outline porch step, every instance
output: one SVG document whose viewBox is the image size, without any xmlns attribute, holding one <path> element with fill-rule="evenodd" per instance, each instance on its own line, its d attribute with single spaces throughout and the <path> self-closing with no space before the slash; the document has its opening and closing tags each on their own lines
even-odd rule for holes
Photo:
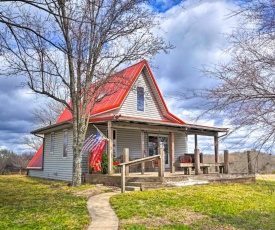
<svg viewBox="0 0 275 230">
<path fill-rule="evenodd" d="M 126 187 L 135 188 L 137 189 L 133 191 L 144 191 L 150 189 L 154 189 L 167 187 L 161 182 L 127 182 L 126 185 Z"/>
<path fill-rule="evenodd" d="M 143 182 L 141 185 L 141 191 L 143 191 L 151 189 L 156 189 L 168 187 L 166 185 L 161 182 Z"/>
<path fill-rule="evenodd" d="M 132 186 L 127 186 L 129 185 L 125 186 L 125 191 L 140 191 L 140 187 Z"/>
</svg>

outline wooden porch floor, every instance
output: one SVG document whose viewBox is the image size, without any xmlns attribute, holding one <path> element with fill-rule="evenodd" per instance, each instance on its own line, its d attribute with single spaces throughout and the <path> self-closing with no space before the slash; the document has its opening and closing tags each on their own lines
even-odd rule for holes
<svg viewBox="0 0 275 230">
<path fill-rule="evenodd" d="M 192 171 L 191 175 L 187 175 L 182 171 L 176 171 L 175 173 L 165 172 L 163 177 L 158 177 L 158 172 L 146 172 L 143 175 L 139 172 L 131 172 L 126 178 L 126 183 L 136 182 L 137 183 L 158 183 L 164 185 L 166 185 L 170 183 L 192 181 L 207 181 L 207 183 L 222 183 L 220 184 L 227 183 L 251 183 L 255 182 L 255 174 L 235 173 L 226 174 L 216 173 L 212 173 L 196 175 Z M 87 183 L 93 183 L 91 184 L 99 183 L 108 185 L 112 185 L 120 187 L 121 181 L 121 173 L 114 173 L 113 175 L 95 174 L 87 174 L 85 178 Z M 167 185 L 162 187 L 168 187 Z"/>
</svg>

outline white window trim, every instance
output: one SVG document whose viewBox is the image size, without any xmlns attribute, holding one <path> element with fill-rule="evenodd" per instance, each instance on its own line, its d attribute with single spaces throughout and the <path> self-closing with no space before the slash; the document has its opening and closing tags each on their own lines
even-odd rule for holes
<svg viewBox="0 0 275 230">
<path fill-rule="evenodd" d="M 145 87 L 141 86 L 137 86 L 136 91 L 136 100 L 137 98 L 136 107 L 136 111 L 139 113 L 145 113 L 146 106 L 144 105 L 146 105 L 145 100 Z M 143 112 L 142 110 L 138 110 L 138 88 L 143 88 Z"/>
<path fill-rule="evenodd" d="M 68 159 L 68 131 L 69 130 L 65 129 L 63 131 L 63 135 L 62 150 L 62 158 L 66 159 L 67 157 Z M 67 132 L 67 141 L 66 148 L 67 146 L 66 156 L 64 156 L 64 133 Z"/>
<path fill-rule="evenodd" d="M 55 144 L 55 134 L 53 131 L 50 135 L 50 154 L 54 154 Z M 53 150 L 51 149 L 52 147 L 51 148 L 52 144 L 52 134 L 53 136 Z"/>
</svg>

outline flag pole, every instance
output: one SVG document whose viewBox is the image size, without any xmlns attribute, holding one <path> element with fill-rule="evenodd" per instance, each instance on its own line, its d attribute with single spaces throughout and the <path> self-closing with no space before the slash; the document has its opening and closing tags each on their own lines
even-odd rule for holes
<svg viewBox="0 0 275 230">
<path fill-rule="evenodd" d="M 93 125 L 96 129 L 103 137 L 107 139 L 108 142 L 110 140 L 96 127 L 93 123 Z"/>
</svg>

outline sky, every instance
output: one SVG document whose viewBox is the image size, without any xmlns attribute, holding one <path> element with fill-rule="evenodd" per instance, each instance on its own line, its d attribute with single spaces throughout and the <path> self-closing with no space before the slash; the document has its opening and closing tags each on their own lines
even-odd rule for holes
<svg viewBox="0 0 275 230">
<path fill-rule="evenodd" d="M 154 67 L 152 71 L 165 98 L 170 111 L 185 121 L 190 122 L 194 122 L 194 115 L 201 111 L 193 102 L 175 98 L 171 95 L 176 92 L 184 93 L 186 89 L 191 88 L 209 87 L 215 83 L 206 78 L 202 77 L 201 69 L 203 65 L 207 65 L 215 63 L 228 58 L 223 54 L 223 49 L 228 45 L 226 38 L 225 33 L 230 33 L 236 26 L 236 18 L 227 19 L 227 15 L 233 7 L 232 1 L 220 0 L 188 0 L 184 1 L 176 0 L 159 0 L 152 6 L 158 13 L 161 21 L 162 35 L 165 39 L 176 47 L 167 54 L 159 53 L 151 62 Z M 40 102 L 34 94 L 29 89 L 20 87 L 21 78 L 5 78 L 1 76 L 0 79 L 0 149 L 8 149 L 18 153 L 27 151 L 28 147 L 22 142 L 22 136 L 34 130 L 32 111 Z M 215 120 L 200 120 L 196 122 L 202 125 L 219 126 L 226 127 L 226 119 L 222 118 Z M 221 144 L 221 149 L 230 148 L 240 136 L 236 135 L 230 140 Z M 213 139 L 206 138 L 201 143 L 200 148 L 203 150 L 209 148 L 213 143 Z"/>
</svg>

